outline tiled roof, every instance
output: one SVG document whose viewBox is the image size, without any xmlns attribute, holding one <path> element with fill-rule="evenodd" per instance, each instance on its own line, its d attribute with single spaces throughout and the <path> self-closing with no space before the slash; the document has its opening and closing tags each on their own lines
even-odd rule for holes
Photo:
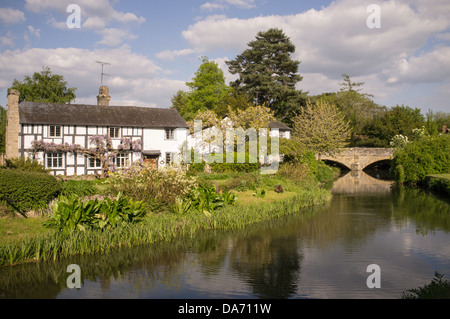
<svg viewBox="0 0 450 319">
<path fill-rule="evenodd" d="M 180 115 L 177 110 L 166 108 L 157 108 L 122 106 L 107 106 L 87 105 L 65 104 L 58 104 L 35 102 L 29 102 L 23 101 L 19 105 L 20 124 L 44 124 L 67 125 L 106 126 L 129 127 L 156 128 L 188 128 L 188 125 Z"/>
<path fill-rule="evenodd" d="M 277 122 L 273 122 L 269 123 L 269 128 L 272 129 L 278 129 L 282 131 L 292 131 L 292 129 L 287 126 L 279 121 L 275 121 Z"/>
</svg>

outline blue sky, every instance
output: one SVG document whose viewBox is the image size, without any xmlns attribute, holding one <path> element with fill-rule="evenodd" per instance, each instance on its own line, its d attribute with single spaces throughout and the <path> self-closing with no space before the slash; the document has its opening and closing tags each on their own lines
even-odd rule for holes
<svg viewBox="0 0 450 319">
<path fill-rule="evenodd" d="M 14 79 L 22 80 L 26 76 L 40 71 L 43 66 L 49 66 L 54 73 L 63 75 L 71 87 L 76 87 L 77 103 L 95 104 L 100 84 L 100 66 L 96 61 L 111 62 L 105 69 L 105 84 L 110 87 L 111 104 L 159 107 L 170 107 L 172 96 L 179 90 L 187 90 L 185 82 L 190 80 L 200 64 L 202 55 L 215 60 L 224 71 L 228 81 L 234 80 L 227 70 L 225 61 L 234 59 L 259 32 L 274 27 L 281 28 L 296 46 L 295 59 L 301 61 L 299 72 L 303 77 L 297 88 L 312 94 L 338 91 L 342 73 L 349 74 L 354 81 L 365 82 L 364 92 L 373 94 L 376 102 L 389 107 L 400 104 L 421 108 L 425 114 L 428 110 L 450 112 L 450 2 L 446 0 L 392 0 L 388 1 L 364 0 L 311 1 L 269 0 L 179 0 L 157 1 L 132 0 L 126 1 L 110 0 L 1 0 L 0 6 L 0 105 L 6 105 L 6 91 Z M 66 10 L 70 4 L 77 4 L 80 9 L 81 24 L 79 29 L 68 29 L 67 18 L 72 14 Z M 380 9 L 381 28 L 369 28 L 366 21 L 372 13 L 367 11 L 369 4 L 377 4 Z"/>
</svg>

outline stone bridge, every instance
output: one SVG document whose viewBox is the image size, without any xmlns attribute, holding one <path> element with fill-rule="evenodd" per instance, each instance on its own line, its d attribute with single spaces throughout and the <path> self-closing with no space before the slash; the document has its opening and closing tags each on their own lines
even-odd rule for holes
<svg viewBox="0 0 450 319">
<path fill-rule="evenodd" d="M 368 166 L 379 162 L 391 160 L 393 159 L 394 149 L 386 148 L 344 148 L 339 150 L 333 155 L 323 154 L 317 154 L 316 157 L 318 160 L 334 162 L 344 166 L 352 171 L 361 171 L 368 167 Z"/>
</svg>

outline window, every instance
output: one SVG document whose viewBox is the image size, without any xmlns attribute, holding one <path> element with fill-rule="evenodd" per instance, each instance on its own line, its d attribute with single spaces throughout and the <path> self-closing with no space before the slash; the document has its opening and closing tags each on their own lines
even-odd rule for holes
<svg viewBox="0 0 450 319">
<path fill-rule="evenodd" d="M 167 165 L 172 165 L 173 163 L 173 153 L 166 153 L 166 155 L 165 153 L 166 157 L 165 161 Z"/>
<path fill-rule="evenodd" d="M 90 157 L 89 160 L 89 168 L 102 168 L 102 165 L 101 160 L 96 158 Z"/>
<path fill-rule="evenodd" d="M 47 152 L 46 157 L 47 168 L 62 168 L 63 166 L 63 153 L 48 153 Z"/>
<path fill-rule="evenodd" d="M 175 135 L 174 133 L 175 129 L 165 129 L 165 139 L 168 140 L 173 140 L 175 139 Z"/>
<path fill-rule="evenodd" d="M 128 167 L 129 158 L 128 154 L 118 154 L 114 160 L 114 164 L 119 168 L 124 168 Z"/>
<path fill-rule="evenodd" d="M 112 138 L 120 138 L 120 128 L 118 127 L 110 127 L 109 130 L 109 136 Z"/>
<path fill-rule="evenodd" d="M 49 128 L 49 137 L 61 137 L 61 126 L 54 125 L 50 125 Z"/>
</svg>

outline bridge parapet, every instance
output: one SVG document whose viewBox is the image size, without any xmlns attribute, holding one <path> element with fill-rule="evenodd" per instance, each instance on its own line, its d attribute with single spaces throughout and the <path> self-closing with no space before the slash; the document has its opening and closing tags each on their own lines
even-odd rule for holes
<svg viewBox="0 0 450 319">
<path fill-rule="evenodd" d="M 336 162 L 341 164 L 353 171 L 362 171 L 368 166 L 377 162 L 389 160 L 393 160 L 394 149 L 388 148 L 360 148 L 357 147 L 353 148 L 346 148 L 340 149 L 332 155 L 328 154 L 316 154 L 316 158 L 319 160 L 324 160 Z"/>
</svg>

